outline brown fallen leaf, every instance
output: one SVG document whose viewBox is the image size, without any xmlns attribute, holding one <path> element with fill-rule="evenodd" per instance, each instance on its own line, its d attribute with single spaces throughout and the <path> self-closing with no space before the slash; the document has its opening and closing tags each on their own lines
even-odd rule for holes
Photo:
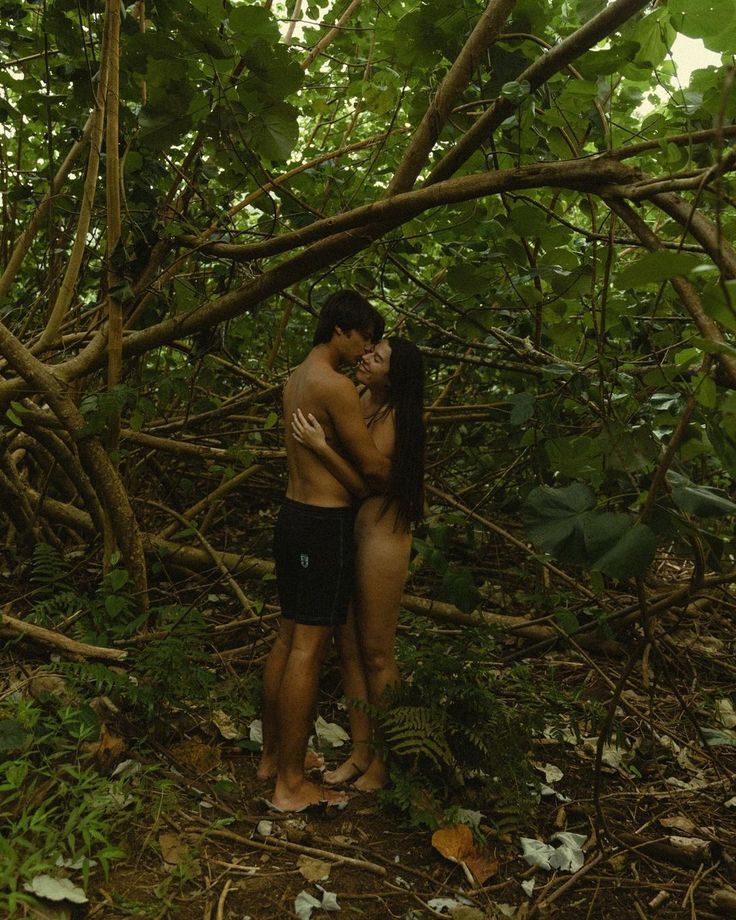
<svg viewBox="0 0 736 920">
<path fill-rule="evenodd" d="M 470 872 L 476 883 L 482 884 L 498 871 L 498 861 L 494 858 L 481 852 L 475 843 L 471 829 L 466 825 L 461 824 L 436 831 L 432 837 L 432 845 L 442 855 L 449 860 L 460 863 Z"/>
<path fill-rule="evenodd" d="M 188 854 L 188 846 L 177 834 L 168 832 L 161 833 L 158 839 L 164 861 L 171 866 L 176 866 L 181 864 L 186 861 Z"/>
<path fill-rule="evenodd" d="M 475 853 L 471 854 L 466 857 L 465 862 L 477 883 L 480 885 L 484 884 L 486 880 L 497 873 L 499 864 L 497 859 L 485 855 L 476 849 Z"/>
<path fill-rule="evenodd" d="M 465 861 L 465 857 L 473 851 L 474 846 L 472 832 L 469 826 L 462 824 L 439 829 L 433 833 L 431 841 L 434 848 L 446 858 L 456 862 Z"/>
<path fill-rule="evenodd" d="M 207 745 L 195 739 L 189 739 L 171 748 L 171 753 L 182 765 L 190 768 L 200 774 L 204 774 L 217 767 L 221 761 L 221 755 L 219 749 Z"/>
<path fill-rule="evenodd" d="M 689 819 L 683 816 L 676 816 L 669 818 L 661 818 L 659 822 L 665 828 L 678 830 L 691 835 L 696 829 L 696 825 Z"/>
<path fill-rule="evenodd" d="M 122 758 L 125 748 L 123 739 L 113 734 L 103 722 L 100 727 L 100 736 L 98 741 L 92 742 L 82 742 L 81 747 L 81 752 L 93 760 L 98 771 L 103 774 L 109 774 Z"/>
<path fill-rule="evenodd" d="M 39 673 L 29 681 L 28 689 L 31 695 L 36 699 L 40 700 L 46 697 L 52 696 L 57 698 L 59 702 L 66 703 L 70 702 L 72 698 L 69 692 L 66 681 L 57 674 Z"/>
<path fill-rule="evenodd" d="M 331 863 L 324 861 L 315 859 L 305 855 L 301 855 L 297 861 L 297 866 L 299 871 L 306 880 L 310 882 L 315 882 L 325 880 L 329 878 L 331 867 Z"/>
</svg>

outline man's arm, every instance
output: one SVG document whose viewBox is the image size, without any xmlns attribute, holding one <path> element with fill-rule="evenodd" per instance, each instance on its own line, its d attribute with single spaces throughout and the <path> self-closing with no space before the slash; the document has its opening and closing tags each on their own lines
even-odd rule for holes
<svg viewBox="0 0 736 920">
<path fill-rule="evenodd" d="M 377 449 L 363 419 L 359 398 L 356 389 L 347 378 L 339 378 L 331 387 L 326 399 L 325 407 L 330 417 L 333 427 L 341 445 L 352 460 L 370 487 L 378 491 L 383 491 L 389 482 L 391 461 Z"/>
<path fill-rule="evenodd" d="M 293 415 L 291 424 L 293 437 L 300 443 L 317 455 L 328 470 L 350 493 L 359 498 L 364 498 L 371 494 L 371 490 L 352 464 L 336 451 L 327 443 L 324 430 L 312 413 L 306 418 L 299 408 Z"/>
</svg>

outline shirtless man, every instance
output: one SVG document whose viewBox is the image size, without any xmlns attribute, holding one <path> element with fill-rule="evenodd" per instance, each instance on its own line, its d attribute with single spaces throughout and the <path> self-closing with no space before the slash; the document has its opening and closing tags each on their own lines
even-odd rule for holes
<svg viewBox="0 0 736 920">
<path fill-rule="evenodd" d="M 282 811 L 301 811 L 311 806 L 342 805 L 346 800 L 342 794 L 322 788 L 305 777 L 304 768 L 308 739 L 317 699 L 319 669 L 334 627 L 345 623 L 353 586 L 354 541 L 353 536 L 354 513 L 351 495 L 312 452 L 293 439 L 290 422 L 297 408 L 314 415 L 323 427 L 330 442 L 353 462 L 369 487 L 379 490 L 387 484 L 391 462 L 377 450 L 364 422 L 356 387 L 337 368 L 356 363 L 383 335 L 383 319 L 361 295 L 345 289 L 330 296 L 321 311 L 310 354 L 291 374 L 284 388 L 283 400 L 288 476 L 286 496 L 277 521 L 274 539 L 277 581 L 282 615 L 279 631 L 264 669 L 263 751 L 257 776 L 263 779 L 277 776 L 271 804 Z"/>
</svg>

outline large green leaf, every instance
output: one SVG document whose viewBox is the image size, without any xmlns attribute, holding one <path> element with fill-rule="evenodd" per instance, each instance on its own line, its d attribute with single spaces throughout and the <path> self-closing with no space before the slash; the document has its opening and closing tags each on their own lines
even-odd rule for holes
<svg viewBox="0 0 736 920">
<path fill-rule="evenodd" d="M 701 517 L 717 517 L 736 514 L 736 505 L 718 490 L 707 486 L 700 486 L 695 484 L 686 477 L 671 470 L 667 472 L 667 479 L 671 486 L 673 501 L 680 510 Z"/>
<path fill-rule="evenodd" d="M 276 44 L 280 37 L 278 25 L 270 12 L 262 6 L 247 6 L 239 5 L 231 10 L 228 20 L 233 42 L 240 51 L 244 50 L 252 45 L 256 39 L 263 39 L 272 44 Z"/>
<path fill-rule="evenodd" d="M 618 579 L 626 579 L 642 574 L 653 559 L 657 542 L 656 536 L 647 526 L 636 523 L 633 517 L 627 514 L 593 510 L 596 498 L 590 489 L 579 483 L 563 488 L 539 487 L 531 492 L 523 509 L 530 539 L 542 549 L 554 555 L 564 562 L 581 565 Z"/>
<path fill-rule="evenodd" d="M 618 579 L 626 579 L 643 574 L 654 558 L 657 544 L 657 538 L 650 528 L 642 524 L 635 524 L 628 518 L 626 529 L 622 529 L 608 550 L 596 559 L 593 568 L 600 571 L 609 576 Z"/>
<path fill-rule="evenodd" d="M 658 251 L 646 255 L 620 272 L 616 280 L 618 285 L 625 288 L 632 288 L 648 284 L 660 283 L 678 275 L 687 275 L 702 261 L 699 257 L 691 253 L 666 251 Z"/>
<path fill-rule="evenodd" d="M 579 525 L 584 514 L 595 506 L 595 495 L 588 487 L 579 483 L 574 483 L 568 487 L 554 488 L 547 486 L 538 487 L 530 492 L 524 505 L 524 514 L 530 539 L 541 548 L 549 552 L 555 552 L 561 544 L 571 536 Z"/>
<path fill-rule="evenodd" d="M 551 468 L 556 472 L 566 477 L 588 480 L 595 484 L 600 480 L 604 461 L 602 444 L 599 440 L 586 436 L 580 436 L 569 438 L 554 438 L 549 440 L 545 446 Z"/>
<path fill-rule="evenodd" d="M 265 158 L 274 161 L 282 161 L 288 158 L 298 139 L 299 131 L 297 118 L 299 113 L 297 109 L 287 103 L 278 103 L 266 109 L 253 119 L 249 127 L 250 140 L 256 152 Z"/>
<path fill-rule="evenodd" d="M 716 51 L 732 51 L 736 43 L 736 5 L 728 0 L 669 0 L 668 9 L 678 30 L 689 37 L 701 39 L 707 48 Z"/>
</svg>

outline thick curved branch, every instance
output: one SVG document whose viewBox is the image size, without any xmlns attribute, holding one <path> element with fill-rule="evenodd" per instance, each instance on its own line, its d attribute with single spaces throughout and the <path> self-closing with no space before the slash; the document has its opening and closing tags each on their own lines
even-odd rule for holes
<svg viewBox="0 0 736 920">
<path fill-rule="evenodd" d="M 496 41 L 514 5 L 517 0 L 490 0 L 467 41 L 442 82 L 415 132 L 387 191 L 388 196 L 408 190 L 412 187 L 450 114 L 457 98 L 467 85 L 475 68 L 479 65 L 488 48 Z"/>
<path fill-rule="evenodd" d="M 53 178 L 50 188 L 46 194 L 18 239 L 0 280 L 0 299 L 4 298 L 8 292 L 23 261 L 37 233 L 46 220 L 56 197 L 61 190 L 68 176 L 89 140 L 90 134 L 94 121 L 94 112 L 88 119 L 84 126 L 80 137 L 71 147 L 64 161 Z"/>
<path fill-rule="evenodd" d="M 680 225 L 697 240 L 713 261 L 724 273 L 729 278 L 736 278 L 736 251 L 726 239 L 719 235 L 716 226 L 689 203 L 673 193 L 663 193 L 650 197 L 652 202 Z"/>
<path fill-rule="evenodd" d="M 671 283 L 677 292 L 683 305 L 691 317 L 703 338 L 714 344 L 725 344 L 725 339 L 718 325 L 706 314 L 695 287 L 684 277 L 677 276 L 671 279 Z M 662 248 L 658 238 L 636 211 L 624 201 L 609 199 L 607 204 L 629 227 L 642 241 L 650 251 L 656 251 Z M 727 354 L 718 354 L 717 358 L 729 386 L 736 387 L 736 360 Z"/>
<path fill-rule="evenodd" d="M 147 609 L 147 577 L 145 559 L 139 528 L 124 485 L 98 438 L 86 436 L 85 421 L 66 389 L 64 381 L 32 355 L 0 321 L 0 352 L 19 376 L 37 392 L 42 394 L 53 412 L 76 443 L 81 463 L 90 480 L 103 508 L 109 516 L 112 528 L 137 593 L 137 601 L 141 609 Z"/>
<path fill-rule="evenodd" d="M 392 196 L 313 223 L 299 230 L 254 244 L 236 244 L 214 243 L 199 247 L 199 251 L 240 262 L 246 262 L 282 253 L 343 232 L 357 229 L 376 222 L 390 221 L 396 226 L 431 208 L 501 193 L 545 186 L 590 191 L 604 185 L 635 182 L 641 175 L 639 170 L 599 157 L 533 164 L 516 168 L 468 175 Z M 196 238 L 181 236 L 180 241 L 189 246 L 196 246 Z"/>
<path fill-rule="evenodd" d="M 89 230 L 97 183 L 102 145 L 109 59 L 109 16 L 106 16 L 100 67 L 100 79 L 95 99 L 95 105 L 90 133 L 90 145 L 82 198 L 75 237 L 65 272 L 55 301 L 45 328 L 37 343 L 33 348 L 33 353 L 39 353 L 55 341 L 72 300 L 87 243 L 87 235 Z"/>
<path fill-rule="evenodd" d="M 529 82 L 531 92 L 536 90 L 553 75 L 568 65 L 614 31 L 631 17 L 648 5 L 649 0 L 615 0 L 600 13 L 529 66 L 516 78 L 518 83 Z M 517 109 L 519 104 L 500 96 L 433 169 L 424 184 L 431 185 L 446 179 L 457 171 L 483 142 L 488 139 L 494 130 Z"/>
</svg>

